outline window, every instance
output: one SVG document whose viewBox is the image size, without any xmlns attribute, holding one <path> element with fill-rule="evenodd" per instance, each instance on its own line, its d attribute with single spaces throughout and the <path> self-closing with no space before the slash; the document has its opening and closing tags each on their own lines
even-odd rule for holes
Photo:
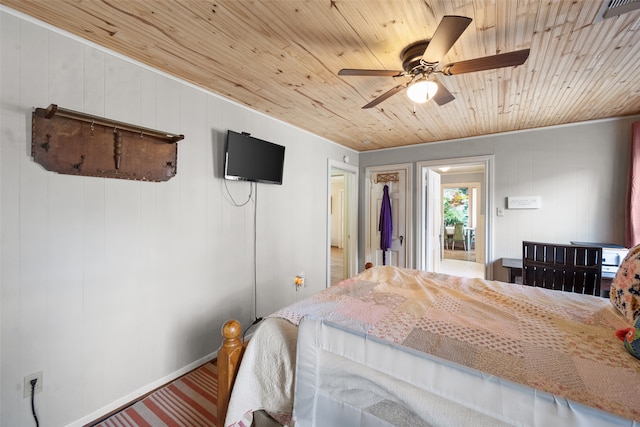
<svg viewBox="0 0 640 427">
<path fill-rule="evenodd" d="M 480 200 L 480 183 L 453 183 L 442 185 L 443 217 L 445 227 L 453 227 L 457 222 L 461 222 L 466 227 L 475 229 L 477 225 L 477 219 Z"/>
<path fill-rule="evenodd" d="M 453 226 L 457 223 L 462 223 L 466 226 L 469 226 L 469 187 L 452 187 L 443 189 L 443 210 L 444 226 Z"/>
</svg>

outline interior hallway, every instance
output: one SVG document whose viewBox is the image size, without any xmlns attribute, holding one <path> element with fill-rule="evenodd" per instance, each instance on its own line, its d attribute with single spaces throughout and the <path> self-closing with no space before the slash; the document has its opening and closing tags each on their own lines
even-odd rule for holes
<svg viewBox="0 0 640 427">
<path fill-rule="evenodd" d="M 440 271 L 442 273 L 467 277 L 481 278 L 485 277 L 483 264 L 474 262 L 475 258 L 475 251 L 457 251 L 445 250 L 445 258 L 441 260 Z M 342 280 L 343 268 L 343 252 L 341 248 L 331 247 L 331 285 L 334 285 Z"/>
</svg>

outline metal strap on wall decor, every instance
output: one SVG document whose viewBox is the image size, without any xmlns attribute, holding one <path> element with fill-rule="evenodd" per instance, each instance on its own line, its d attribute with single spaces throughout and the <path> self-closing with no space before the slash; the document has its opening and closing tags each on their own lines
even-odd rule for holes
<svg viewBox="0 0 640 427">
<path fill-rule="evenodd" d="M 55 116 L 68 118 L 88 122 L 94 126 L 99 125 L 121 130 L 127 130 L 133 133 L 136 133 L 142 136 L 153 136 L 159 138 L 165 139 L 169 142 L 176 142 L 184 139 L 184 135 L 179 135 L 121 122 L 71 110 L 58 107 L 56 104 L 50 104 L 47 108 L 44 115 L 45 119 L 50 119 Z"/>
<path fill-rule="evenodd" d="M 399 173 L 397 172 L 392 172 L 388 173 L 379 173 L 377 174 L 375 179 L 375 183 L 400 182 L 399 181 Z"/>
</svg>

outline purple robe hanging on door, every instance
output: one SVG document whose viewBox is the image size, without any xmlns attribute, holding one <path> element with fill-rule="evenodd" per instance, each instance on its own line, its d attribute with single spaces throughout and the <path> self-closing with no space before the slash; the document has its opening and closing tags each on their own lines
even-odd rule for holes
<svg viewBox="0 0 640 427">
<path fill-rule="evenodd" d="M 388 185 L 385 184 L 383 190 L 383 196 L 382 200 L 379 224 L 380 238 L 380 248 L 382 251 L 383 265 L 386 265 L 386 251 L 391 247 L 392 237 L 392 226 L 391 205 L 389 195 L 389 190 Z"/>
</svg>

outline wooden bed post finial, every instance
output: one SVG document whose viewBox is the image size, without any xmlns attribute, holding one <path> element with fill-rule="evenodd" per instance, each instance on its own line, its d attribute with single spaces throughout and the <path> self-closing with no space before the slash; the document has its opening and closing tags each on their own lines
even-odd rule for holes
<svg viewBox="0 0 640 427">
<path fill-rule="evenodd" d="M 240 323 L 236 320 L 233 319 L 226 322 L 223 326 L 221 331 L 222 335 L 225 339 L 222 345 L 233 345 L 227 341 L 232 341 L 235 345 L 235 341 L 240 339 L 241 327 Z"/>
<path fill-rule="evenodd" d="M 222 427 L 224 426 L 230 395 L 244 349 L 243 343 L 240 337 L 242 330 L 240 323 L 236 320 L 228 320 L 222 327 L 221 331 L 223 338 L 222 344 L 218 351 L 217 360 L 218 374 L 217 413 L 217 426 Z"/>
</svg>

